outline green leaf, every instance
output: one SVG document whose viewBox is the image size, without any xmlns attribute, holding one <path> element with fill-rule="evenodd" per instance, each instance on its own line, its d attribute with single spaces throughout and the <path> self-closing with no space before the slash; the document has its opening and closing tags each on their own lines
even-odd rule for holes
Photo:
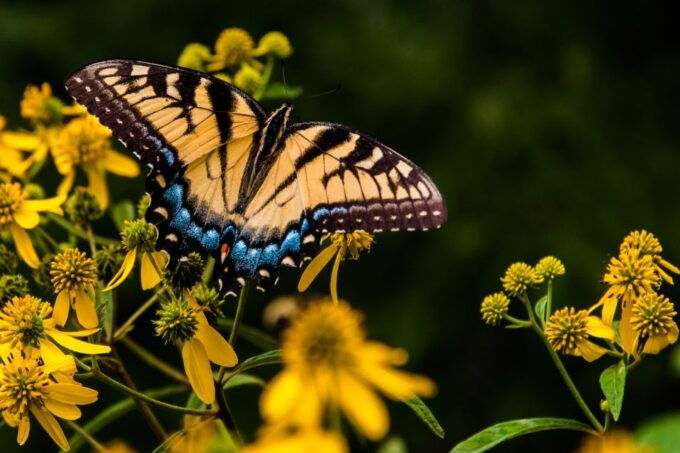
<svg viewBox="0 0 680 453">
<path fill-rule="evenodd" d="M 269 335 L 255 328 L 242 324 L 239 326 L 238 336 L 240 337 L 257 347 L 263 350 L 268 351 L 273 349 L 277 349 L 281 346 L 278 341 Z M 224 328 L 231 329 L 233 326 L 233 319 L 227 318 L 218 318 L 218 325 Z"/>
<path fill-rule="evenodd" d="M 622 359 L 618 364 L 611 366 L 604 370 L 599 379 L 601 388 L 608 402 L 610 411 L 615 421 L 618 421 L 621 412 L 624 394 L 626 374 L 626 367 L 625 363 Z"/>
<path fill-rule="evenodd" d="M 113 206 L 112 211 L 112 217 L 115 224 L 118 230 L 122 232 L 125 220 L 134 220 L 136 213 L 135 205 L 129 200 L 125 200 Z"/>
<path fill-rule="evenodd" d="M 534 310 L 536 314 L 539 319 L 545 321 L 547 318 L 546 311 L 548 299 L 548 295 L 546 294 L 537 301 L 534 307 Z"/>
<path fill-rule="evenodd" d="M 445 435 L 445 431 L 427 405 L 418 397 L 414 395 L 411 399 L 403 401 L 407 406 L 412 409 L 415 414 L 427 425 L 434 434 L 443 439 Z"/>
<path fill-rule="evenodd" d="M 170 436 L 160 445 L 154 449 L 152 453 L 165 453 L 169 452 L 172 444 L 181 436 L 186 432 L 183 430 L 179 430 Z"/>
<path fill-rule="evenodd" d="M 223 387 L 224 390 L 247 385 L 255 385 L 264 387 L 265 381 L 259 377 L 252 375 L 243 373 L 233 376 L 233 378 L 228 378 Z M 198 409 L 204 406 L 202 402 L 198 398 L 195 393 L 192 392 L 187 401 L 186 407 L 194 409 Z"/>
<path fill-rule="evenodd" d="M 97 293 L 99 297 L 101 310 L 103 321 L 103 331 L 106 337 L 107 338 L 111 338 L 112 334 L 114 317 L 113 316 L 113 291 L 108 291 L 104 292 L 99 290 Z"/>
<path fill-rule="evenodd" d="M 303 91 L 302 87 L 296 86 L 285 85 L 279 82 L 273 82 L 268 85 L 262 95 L 261 99 L 263 100 L 286 99 L 291 100 L 296 98 L 300 96 Z"/>
<path fill-rule="evenodd" d="M 504 422 L 491 426 L 481 431 L 455 446 L 449 453 L 477 453 L 486 451 L 499 444 L 513 438 L 528 434 L 542 431 L 563 429 L 594 433 L 591 427 L 581 422 L 569 419 L 553 418 L 534 418 L 532 419 L 522 419 Z"/>
<path fill-rule="evenodd" d="M 637 441 L 640 446 L 650 446 L 654 448 L 656 453 L 675 453 L 680 451 L 680 436 L 677 434 L 680 433 L 680 412 L 676 412 L 656 417 L 642 425 L 637 431 L 635 435 Z"/>
<path fill-rule="evenodd" d="M 235 367 L 227 378 L 227 382 L 240 373 L 255 368 L 268 365 L 278 364 L 282 363 L 281 358 L 281 351 L 277 349 L 260 354 L 246 359 Z"/>
</svg>

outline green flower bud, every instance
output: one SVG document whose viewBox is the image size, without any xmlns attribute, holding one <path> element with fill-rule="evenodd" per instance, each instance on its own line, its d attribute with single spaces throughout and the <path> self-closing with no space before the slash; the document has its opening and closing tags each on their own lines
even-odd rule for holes
<svg viewBox="0 0 680 453">
<path fill-rule="evenodd" d="M 196 311 L 184 300 L 170 301 L 162 305 L 161 309 L 157 311 L 158 319 L 153 321 L 156 334 L 162 338 L 166 344 L 173 343 L 181 343 L 194 337 L 198 327 L 198 321 L 196 317 Z"/>
<path fill-rule="evenodd" d="M 181 258 L 178 263 L 177 267 L 171 276 L 172 285 L 181 289 L 187 289 L 192 287 L 201 280 L 202 274 L 205 264 L 204 258 L 198 252 L 191 252 L 186 256 Z"/>
<path fill-rule="evenodd" d="M 11 250 L 3 244 L 0 244 L 0 274 L 11 274 L 15 272 L 18 266 L 18 258 L 16 254 Z"/>
<path fill-rule="evenodd" d="M 213 323 L 217 317 L 223 317 L 222 306 L 225 301 L 223 298 L 220 298 L 217 290 L 203 283 L 197 283 L 191 290 L 191 294 L 199 305 L 206 308 L 205 313 L 210 323 Z"/>
<path fill-rule="evenodd" d="M 28 282 L 25 277 L 19 274 L 8 274 L 0 276 L 0 305 L 4 306 L 6 301 L 16 296 L 23 296 L 29 293 L 29 289 Z"/>
<path fill-rule="evenodd" d="M 33 270 L 32 275 L 33 280 L 40 288 L 49 293 L 53 293 L 53 288 L 51 282 L 52 277 L 50 274 L 51 264 L 55 256 L 54 254 L 48 254 L 42 257 L 40 264 L 38 268 Z"/>
<path fill-rule="evenodd" d="M 67 216 L 74 224 L 82 226 L 90 223 L 102 217 L 104 212 L 92 192 L 85 188 L 81 187 L 77 187 L 73 193 L 68 199 L 65 205 L 65 212 Z"/>
<path fill-rule="evenodd" d="M 137 217 L 141 219 L 143 219 L 145 216 L 146 211 L 150 205 L 151 200 L 148 194 L 143 194 L 140 198 L 137 204 Z"/>
<path fill-rule="evenodd" d="M 124 257 L 122 246 L 115 244 L 111 245 L 108 245 L 97 250 L 94 256 L 94 260 L 97 267 L 97 272 L 101 279 L 106 282 L 110 281 L 119 269 L 122 264 Z"/>
<path fill-rule="evenodd" d="M 136 248 L 140 248 L 146 251 L 152 251 L 156 240 L 157 233 L 154 227 L 143 219 L 139 219 L 132 221 L 125 221 L 123 230 L 121 233 L 121 237 L 122 243 L 126 250 L 132 250 Z"/>
</svg>

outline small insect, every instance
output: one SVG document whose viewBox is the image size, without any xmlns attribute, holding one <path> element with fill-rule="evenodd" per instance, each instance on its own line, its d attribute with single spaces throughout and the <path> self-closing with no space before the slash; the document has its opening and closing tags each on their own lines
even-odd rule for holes
<svg viewBox="0 0 680 453">
<path fill-rule="evenodd" d="M 146 183 L 151 202 L 146 214 L 147 221 L 155 225 L 159 235 L 156 247 L 169 255 L 171 267 L 197 245 L 212 253 L 218 262 L 220 293 L 234 295 L 249 279 L 257 279 L 259 289 L 267 289 L 277 281 L 276 273 L 280 265 L 295 266 L 318 252 L 320 239 L 326 233 L 360 231 L 372 232 L 439 229 L 446 219 L 446 207 L 439 190 L 421 169 L 395 151 L 367 135 L 342 125 L 319 122 L 292 123 L 293 104 L 286 103 L 267 116 L 256 101 L 239 89 L 210 75 L 182 68 L 132 60 L 108 60 L 90 64 L 72 73 L 65 82 L 69 94 L 108 127 L 119 140 L 150 168 Z"/>
</svg>

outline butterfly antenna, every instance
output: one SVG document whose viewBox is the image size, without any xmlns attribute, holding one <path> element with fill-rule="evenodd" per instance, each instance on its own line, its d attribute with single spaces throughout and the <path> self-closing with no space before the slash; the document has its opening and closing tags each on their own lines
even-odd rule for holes
<svg viewBox="0 0 680 453">
<path fill-rule="evenodd" d="M 299 98 L 297 102 L 304 100 L 311 99 L 328 95 L 334 94 L 340 91 L 342 87 L 339 83 L 336 87 L 330 90 L 320 93 L 318 93 L 306 96 Z"/>
<path fill-rule="evenodd" d="M 280 60 L 281 66 L 282 76 L 284 88 L 284 91 L 286 99 L 289 99 L 289 95 L 288 94 L 286 78 L 285 73 L 285 65 L 284 60 Z"/>
</svg>

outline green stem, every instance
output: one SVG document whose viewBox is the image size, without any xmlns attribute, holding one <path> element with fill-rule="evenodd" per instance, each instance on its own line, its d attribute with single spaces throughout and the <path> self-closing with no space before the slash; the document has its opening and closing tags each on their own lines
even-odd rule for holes
<svg viewBox="0 0 680 453">
<path fill-rule="evenodd" d="M 59 250 L 59 244 L 41 227 L 39 226 L 35 228 L 35 230 L 40 236 L 48 242 L 55 252 Z"/>
<path fill-rule="evenodd" d="M 552 280 L 549 280 L 547 288 L 547 299 L 546 303 L 544 319 L 541 319 L 541 326 L 545 329 L 545 323 L 552 313 L 552 307 L 553 289 Z"/>
<path fill-rule="evenodd" d="M 229 339 L 229 343 L 234 347 L 238 334 L 239 327 L 243 317 L 245 305 L 247 298 L 249 286 L 247 282 L 241 289 L 237 305 L 236 314 L 235 314 L 233 326 L 230 332 Z"/>
<path fill-rule="evenodd" d="M 134 341 L 129 337 L 125 336 L 120 340 L 128 349 L 140 358 L 151 367 L 156 369 L 171 378 L 183 384 L 188 384 L 188 381 L 184 374 L 160 359 Z"/>
<path fill-rule="evenodd" d="M 260 85 L 253 95 L 254 99 L 259 101 L 262 97 L 268 84 L 272 74 L 275 60 L 271 53 L 267 58 L 266 64 L 262 74 L 261 84 Z"/>
<path fill-rule="evenodd" d="M 211 256 L 207 259 L 202 276 L 202 281 L 205 285 L 206 284 L 211 280 L 214 272 L 215 264 L 215 258 Z"/>
<path fill-rule="evenodd" d="M 84 429 L 74 422 L 69 420 L 65 420 L 66 424 L 72 429 L 76 432 L 89 444 L 94 448 L 94 450 L 100 453 L 105 453 L 109 451 L 90 434 Z"/>
<path fill-rule="evenodd" d="M 66 219 L 55 214 L 47 212 L 46 214 L 50 220 L 54 222 L 68 232 L 73 234 L 78 237 L 84 240 L 89 240 L 87 233 L 74 225 Z M 94 235 L 93 237 L 95 242 L 101 245 L 107 245 L 116 244 L 119 242 L 117 240 Z"/>
<path fill-rule="evenodd" d="M 127 332 L 128 327 L 131 325 L 151 307 L 162 294 L 162 290 L 156 292 L 141 306 L 119 327 L 116 331 L 113 337 L 114 342 L 119 340 L 123 338 Z"/>
<path fill-rule="evenodd" d="M 92 258 L 94 258 L 97 250 L 96 245 L 94 238 L 94 234 L 90 225 L 88 223 L 86 232 L 87 234 Z"/>
<path fill-rule="evenodd" d="M 519 319 L 507 314 L 503 315 L 503 318 L 515 325 L 523 327 L 529 327 L 531 326 L 531 322 L 527 320 L 523 320 Z"/>
<path fill-rule="evenodd" d="M 167 403 L 148 396 L 125 385 L 119 382 L 100 371 L 95 371 L 78 359 L 76 359 L 78 366 L 86 372 L 92 372 L 94 378 L 123 393 L 143 401 L 151 405 L 173 412 L 185 414 L 196 415 L 213 416 L 217 414 L 217 410 L 212 410 L 192 409 Z"/>
<path fill-rule="evenodd" d="M 225 393 L 221 386 L 217 388 L 217 396 L 218 416 L 222 421 L 238 451 L 243 444 L 243 439 L 238 429 L 226 399 Z"/>
<path fill-rule="evenodd" d="M 558 370 L 569 390 L 586 417 L 596 430 L 600 433 L 604 433 L 604 428 L 591 411 L 572 380 L 567 371 L 563 363 L 557 353 L 548 341 L 541 328 L 536 321 L 531 304 L 525 293 L 521 298 L 524 303 L 530 319 L 531 324 L 536 334 L 540 337 L 547 349 L 551 358 Z"/>
</svg>

